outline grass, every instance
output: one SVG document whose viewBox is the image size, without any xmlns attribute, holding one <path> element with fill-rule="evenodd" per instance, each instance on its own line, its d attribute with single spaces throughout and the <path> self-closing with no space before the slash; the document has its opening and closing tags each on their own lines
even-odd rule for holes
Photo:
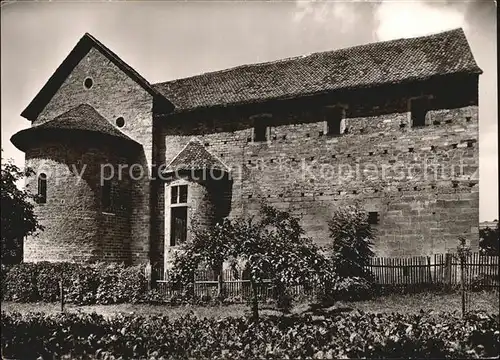
<svg viewBox="0 0 500 360">
<path fill-rule="evenodd" d="M 365 312 L 388 313 L 396 312 L 401 313 L 415 313 L 421 310 L 438 312 L 461 311 L 461 297 L 459 293 L 444 294 L 434 293 L 422 293 L 409 295 L 393 295 L 381 297 L 372 300 L 353 302 L 339 302 L 335 307 L 357 309 Z M 99 305 L 78 306 L 67 303 L 64 311 L 90 313 L 95 312 L 107 317 L 115 315 L 119 313 L 126 314 L 132 313 L 145 316 L 158 315 L 167 315 L 172 318 L 177 318 L 190 312 L 199 317 L 215 318 L 244 316 L 249 314 L 249 307 L 245 304 L 237 304 L 222 306 L 177 306 L 133 304 Z M 49 314 L 55 314 L 60 312 L 60 303 L 24 303 L 2 302 L 2 311 L 11 312 L 16 311 L 24 314 L 30 312 L 43 312 Z M 471 310 L 479 310 L 499 314 L 499 303 L 498 294 L 482 292 L 482 293 L 471 293 Z M 277 314 L 277 311 L 265 305 L 261 305 L 261 311 L 263 315 Z M 302 303 L 295 306 L 292 312 L 300 313 L 308 309 L 308 304 Z"/>
</svg>

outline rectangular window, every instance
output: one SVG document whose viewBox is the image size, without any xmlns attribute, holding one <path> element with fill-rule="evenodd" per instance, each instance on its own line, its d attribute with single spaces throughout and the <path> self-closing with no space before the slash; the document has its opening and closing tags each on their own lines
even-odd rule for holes
<svg viewBox="0 0 500 360">
<path fill-rule="evenodd" d="M 375 225 L 379 223 L 379 213 L 377 212 L 369 212 L 368 215 L 368 223 L 371 225 Z"/>
<path fill-rule="evenodd" d="M 112 185 L 111 180 L 104 180 L 101 188 L 102 204 L 102 211 L 105 212 L 112 212 Z"/>
<path fill-rule="evenodd" d="M 267 140 L 268 126 L 267 126 L 261 122 L 257 121 L 255 125 L 254 126 L 254 134 L 253 141 L 256 142 L 262 142 Z"/>
<path fill-rule="evenodd" d="M 336 108 L 329 109 L 327 113 L 326 125 L 327 129 L 326 130 L 326 134 L 329 135 L 334 136 L 343 134 L 343 126 L 344 110 L 340 107 L 334 107 Z"/>
<path fill-rule="evenodd" d="M 177 186 L 172 186 L 171 189 L 171 204 L 180 204 L 187 203 L 188 191 L 188 186 L 186 185 L 179 185 Z"/>
<path fill-rule="evenodd" d="M 47 200 L 47 181 L 46 174 L 42 173 L 38 176 L 38 188 L 37 195 L 38 195 L 37 199 L 37 203 L 41 204 L 45 204 Z"/>
<path fill-rule="evenodd" d="M 418 98 L 410 100 L 410 109 L 411 113 L 412 127 L 422 127 L 426 125 L 426 117 L 428 110 L 428 98 Z"/>
<path fill-rule="evenodd" d="M 171 219 L 170 242 L 170 246 L 178 246 L 186 241 L 187 229 L 187 206 L 183 206 L 179 207 L 171 207 Z"/>
</svg>

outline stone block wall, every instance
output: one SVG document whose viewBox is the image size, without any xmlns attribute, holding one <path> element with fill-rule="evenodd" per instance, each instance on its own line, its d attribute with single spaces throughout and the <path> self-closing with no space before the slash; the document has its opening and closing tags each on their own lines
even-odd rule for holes
<svg viewBox="0 0 500 360">
<path fill-rule="evenodd" d="M 478 181 L 473 176 L 478 168 L 478 122 L 477 77 L 456 76 L 405 85 L 394 85 L 388 88 L 359 90 L 301 100 L 296 99 L 267 105 L 240 107 L 159 117 L 155 120 L 160 132 L 156 157 L 156 164 L 168 163 L 193 136 L 200 138 L 209 150 L 232 168 L 232 197 L 230 217 L 255 214 L 263 201 L 299 216 L 308 235 L 322 245 L 328 242 L 328 221 L 335 209 L 344 204 L 358 202 L 368 211 L 379 212 L 378 237 L 374 248 L 379 256 L 425 255 L 455 250 L 458 236 L 465 235 L 475 249 L 479 243 L 477 233 L 479 210 Z M 340 136 L 324 135 L 325 123 L 329 115 L 328 106 L 338 104 L 345 107 L 347 133 Z M 422 95 L 430 97 L 430 107 L 426 119 L 426 127 L 412 128 L 409 100 Z M 270 126 L 268 141 L 259 143 L 252 142 L 253 124 L 260 119 Z M 164 217 L 159 203 L 155 223 L 159 242 L 155 247 L 160 255 L 162 248 Z"/>
<path fill-rule="evenodd" d="M 37 173 L 27 178 L 26 189 L 36 194 L 38 190 L 38 175 L 43 172 L 47 177 L 47 196 L 46 203 L 35 204 L 35 214 L 45 229 L 36 236 L 26 238 L 24 246 L 24 261 L 30 262 L 43 261 L 71 261 L 76 262 L 109 261 L 129 263 L 131 259 L 130 244 L 130 181 L 125 176 L 120 182 L 116 176 L 112 181 L 112 207 L 108 210 L 102 208 L 101 171 L 101 164 L 109 163 L 113 164 L 128 163 L 128 158 L 123 155 L 116 155 L 114 149 L 98 146 L 92 147 L 78 142 L 61 139 L 61 141 L 43 144 L 28 150 L 26 154 L 26 164 Z"/>
</svg>

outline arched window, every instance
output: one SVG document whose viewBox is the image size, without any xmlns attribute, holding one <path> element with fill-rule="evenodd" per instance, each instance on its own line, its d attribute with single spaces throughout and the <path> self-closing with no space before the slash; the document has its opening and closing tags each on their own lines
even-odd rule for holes
<svg viewBox="0 0 500 360">
<path fill-rule="evenodd" d="M 46 203 L 47 199 L 47 177 L 45 173 L 40 173 L 38 177 L 38 194 L 37 203 L 42 204 Z"/>
</svg>

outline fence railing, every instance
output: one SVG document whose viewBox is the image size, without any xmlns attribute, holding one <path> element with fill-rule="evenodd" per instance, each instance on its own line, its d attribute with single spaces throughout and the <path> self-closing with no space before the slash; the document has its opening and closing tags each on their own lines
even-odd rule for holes
<svg viewBox="0 0 500 360">
<path fill-rule="evenodd" d="M 430 285 L 459 286 L 461 282 L 460 260 L 456 254 L 436 254 L 432 256 L 421 256 L 402 258 L 373 258 L 370 265 L 366 268 L 374 274 L 376 283 L 383 285 Z M 466 283 L 479 288 L 499 288 L 499 281 L 498 267 L 499 265 L 498 256 L 488 256 L 477 253 L 472 253 L 465 258 L 465 269 Z"/>
<path fill-rule="evenodd" d="M 432 256 L 396 257 L 378 257 L 372 259 L 366 269 L 373 274 L 375 284 L 381 288 L 402 287 L 409 290 L 425 288 L 431 286 L 445 289 L 461 286 L 461 276 L 460 261 L 456 254 L 436 254 Z M 247 275 L 242 271 L 234 272 L 228 268 L 217 274 L 210 270 L 197 270 L 192 285 L 192 294 L 197 297 L 220 297 L 249 298 L 251 294 L 251 285 Z M 493 290 L 498 291 L 500 285 L 498 268 L 499 256 L 487 256 L 477 253 L 472 253 L 465 259 L 465 282 L 469 290 Z M 180 289 L 175 287 L 169 280 L 168 272 L 157 274 L 157 288 L 166 295 L 171 295 L 178 293 Z M 273 297 L 272 281 L 268 279 L 258 284 L 258 295 L 260 299 L 267 299 Z M 317 293 L 317 289 L 305 284 L 295 286 L 290 289 L 291 294 L 295 296 L 311 296 Z"/>
</svg>

